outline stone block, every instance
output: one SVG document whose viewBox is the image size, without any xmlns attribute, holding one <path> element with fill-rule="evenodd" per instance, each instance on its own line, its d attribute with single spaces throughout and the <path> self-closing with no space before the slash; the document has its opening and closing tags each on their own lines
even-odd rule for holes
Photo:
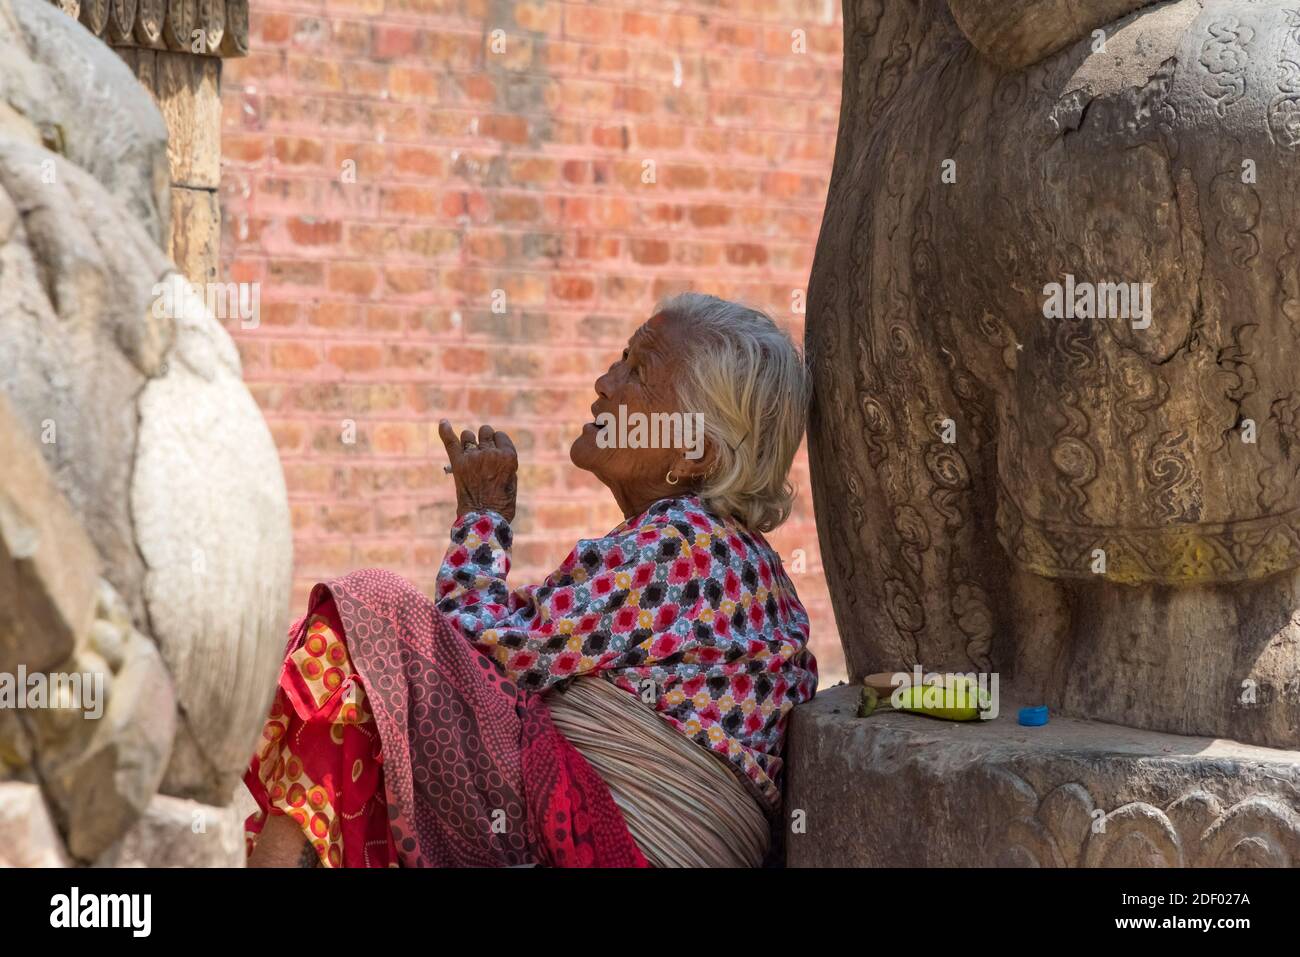
<svg viewBox="0 0 1300 957">
<path fill-rule="evenodd" d="M 96 720 L 74 709 L 46 709 L 25 716 L 31 733 L 40 777 L 71 854 L 81 861 L 92 861 L 137 821 L 157 792 L 170 758 L 177 724 L 176 700 L 170 677 L 155 644 L 129 626 L 112 641 L 112 652 L 119 656 L 120 666 L 114 671 L 97 649 L 88 647 L 58 670 L 101 678 L 104 713 Z M 104 617 L 99 621 L 113 627 Z"/>
<path fill-rule="evenodd" d="M 153 799 L 138 822 L 119 840 L 96 860 L 95 867 L 243 867 L 245 863 L 245 845 L 242 821 L 235 806 L 214 806 L 175 797 L 160 795 Z"/>
<path fill-rule="evenodd" d="M 79 639 L 88 632 L 94 615 L 99 556 L 76 516 L 58 489 L 31 433 L 39 433 L 40 424 L 19 421 L 9 401 L 0 393 L 0 672 L 13 673 L 20 663 L 30 670 L 41 670 L 69 656 Z"/>
<path fill-rule="evenodd" d="M 0 867 L 69 867 L 73 863 L 67 854 L 37 785 L 23 782 L 2 782 L 0 786 Z"/>
<path fill-rule="evenodd" d="M 1015 704 L 1002 700 L 998 717 L 992 721 L 949 722 L 916 715 L 888 712 L 857 719 L 858 688 L 846 685 L 826 691 L 793 712 L 787 752 L 786 814 L 802 813 L 802 831 L 786 832 L 788 866 L 923 867 L 1021 866 L 1068 867 L 1300 866 L 1300 752 L 1266 748 L 1217 739 L 1186 737 L 1056 716 L 1043 728 L 1017 725 Z"/>
</svg>

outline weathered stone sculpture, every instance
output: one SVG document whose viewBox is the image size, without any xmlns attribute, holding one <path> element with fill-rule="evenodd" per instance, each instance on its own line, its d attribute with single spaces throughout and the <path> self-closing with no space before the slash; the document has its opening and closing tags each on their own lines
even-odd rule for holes
<svg viewBox="0 0 1300 957">
<path fill-rule="evenodd" d="M 269 705 L 286 625 L 291 549 L 286 493 L 274 443 L 242 380 L 234 344 L 200 299 L 188 293 L 158 309 L 158 291 L 176 272 L 160 248 L 169 234 L 167 132 L 156 105 L 116 54 L 57 8 L 39 0 L 0 0 L 0 608 L 0 673 L 48 671 L 103 676 L 106 702 L 97 721 L 66 707 L 0 711 L 0 782 L 0 804 L 47 805 L 61 836 L 59 847 L 32 847 L 52 832 L 0 812 L 0 862 L 147 863 L 155 853 L 174 863 L 242 863 L 242 837 L 231 800 Z"/>
<path fill-rule="evenodd" d="M 1141 800 L 1141 819 L 1177 835 L 1167 809 L 1206 788 L 1178 854 L 1154 854 L 1161 863 L 1199 862 L 1209 823 L 1252 795 L 1270 804 L 1267 863 L 1300 860 L 1300 455 L 1300 5 L 1286 0 L 1054 0 L 849 0 L 845 6 L 845 81 L 839 144 L 809 296 L 808 348 L 818 379 L 811 443 L 819 532 L 852 675 L 903 668 L 1001 672 L 1003 698 L 1141 730 L 1228 739 L 1260 747 L 1232 758 L 1278 764 L 1254 789 L 1228 794 L 1209 765 L 1168 774 L 1161 785 L 1115 768 L 1088 784 L 1028 744 L 1008 756 L 990 726 L 963 756 L 1016 776 L 1033 809 L 1051 792 L 1076 815 Z M 1074 827 L 1064 855 L 1029 855 L 1041 863 L 1099 863 L 1080 850 L 1089 833 Z"/>
</svg>

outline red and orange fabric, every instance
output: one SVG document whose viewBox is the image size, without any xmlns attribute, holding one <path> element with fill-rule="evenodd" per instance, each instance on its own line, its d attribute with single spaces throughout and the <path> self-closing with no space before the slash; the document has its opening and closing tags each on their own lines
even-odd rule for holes
<svg viewBox="0 0 1300 957">
<path fill-rule="evenodd" d="M 603 780 L 554 726 L 541 696 L 520 690 L 489 657 L 471 646 L 409 581 L 371 568 L 314 588 L 309 613 L 292 627 L 274 704 L 260 746 L 244 778 L 260 809 L 246 822 L 250 849 L 268 814 L 287 814 L 302 826 L 324 866 L 647 866 Z"/>
<path fill-rule="evenodd" d="M 337 627 L 325 615 L 313 614 L 307 620 L 303 643 L 286 658 L 276 696 L 247 782 L 260 807 L 248 825 L 247 849 L 250 854 L 268 812 L 288 815 L 303 829 L 325 867 L 370 867 L 397 866 L 398 857 L 387 823 L 382 785 L 382 746 L 365 696 Z"/>
</svg>

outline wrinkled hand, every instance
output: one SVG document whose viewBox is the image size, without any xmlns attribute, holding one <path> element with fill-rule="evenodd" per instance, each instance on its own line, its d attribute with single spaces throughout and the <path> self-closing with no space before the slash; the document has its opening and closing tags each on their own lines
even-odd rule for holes
<svg viewBox="0 0 1300 957">
<path fill-rule="evenodd" d="M 511 522 L 515 516 L 518 464 L 516 450 L 510 437 L 486 424 L 480 427 L 478 435 L 466 429 L 458 437 L 450 422 L 444 419 L 439 423 L 439 435 L 445 447 L 456 488 L 458 517 L 470 511 L 495 511 Z"/>
</svg>

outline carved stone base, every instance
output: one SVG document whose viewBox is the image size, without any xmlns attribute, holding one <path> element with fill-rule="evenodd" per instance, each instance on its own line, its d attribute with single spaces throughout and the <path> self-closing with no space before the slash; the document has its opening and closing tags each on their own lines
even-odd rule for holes
<svg viewBox="0 0 1300 957">
<path fill-rule="evenodd" d="M 987 722 L 956 723 L 893 712 L 857 719 L 857 688 L 842 685 L 794 711 L 788 742 L 787 784 L 787 863 L 791 866 L 1282 866 L 1300 866 L 1300 752 L 1249 746 L 1230 741 L 1170 735 L 1054 716 L 1047 727 L 1022 727 L 1015 722 L 1019 705 L 1002 698 L 999 717 Z"/>
</svg>

